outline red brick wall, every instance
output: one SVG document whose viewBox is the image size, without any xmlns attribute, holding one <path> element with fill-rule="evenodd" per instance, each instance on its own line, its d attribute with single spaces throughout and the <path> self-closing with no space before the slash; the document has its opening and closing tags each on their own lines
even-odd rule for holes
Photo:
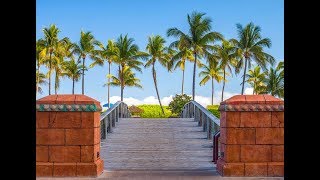
<svg viewBox="0 0 320 180">
<path fill-rule="evenodd" d="M 237 95 L 221 103 L 220 108 L 221 117 L 220 122 L 220 134 L 221 150 L 222 154 L 217 163 L 217 171 L 223 176 L 284 176 L 284 122 L 283 101 L 268 95 Z"/>
<path fill-rule="evenodd" d="M 36 176 L 97 176 L 101 174 L 103 170 L 103 160 L 101 160 L 99 155 L 100 149 L 100 111 L 79 111 L 75 112 L 65 111 L 55 111 L 51 110 L 45 111 L 38 110 L 36 113 Z M 45 104 L 95 104 L 100 106 L 98 102 L 84 95 L 51 95 L 38 100 L 36 105 Z"/>
</svg>

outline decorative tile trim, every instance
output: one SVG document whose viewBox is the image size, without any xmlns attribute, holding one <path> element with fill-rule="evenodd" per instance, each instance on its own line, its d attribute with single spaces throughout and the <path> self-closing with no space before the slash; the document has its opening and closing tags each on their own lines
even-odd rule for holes
<svg viewBox="0 0 320 180">
<path fill-rule="evenodd" d="M 284 111 L 284 105 L 280 105 L 266 104 L 251 104 L 233 105 L 223 104 L 219 106 L 219 111 Z"/>
<path fill-rule="evenodd" d="M 39 111 L 75 111 L 83 111 L 90 112 L 101 111 L 101 107 L 96 105 L 97 104 L 36 104 L 36 110 Z"/>
</svg>

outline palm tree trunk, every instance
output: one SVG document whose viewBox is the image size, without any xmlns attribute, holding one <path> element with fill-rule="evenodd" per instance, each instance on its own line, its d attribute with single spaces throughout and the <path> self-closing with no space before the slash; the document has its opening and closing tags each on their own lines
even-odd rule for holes
<svg viewBox="0 0 320 180">
<path fill-rule="evenodd" d="M 72 82 L 73 80 L 72 93 L 73 95 L 74 93 L 74 88 L 75 82 L 73 81 L 75 81 L 73 76 Z"/>
<path fill-rule="evenodd" d="M 247 58 L 245 58 L 245 64 L 243 77 L 242 88 L 241 95 L 243 95 L 244 91 L 245 79 L 247 64 Z"/>
<path fill-rule="evenodd" d="M 124 84 L 123 73 L 124 65 L 121 65 L 121 69 L 120 72 L 122 72 L 118 75 L 120 75 L 121 87 L 121 101 L 123 101 L 123 96 Z"/>
<path fill-rule="evenodd" d="M 164 111 L 164 109 L 163 109 L 159 95 L 158 88 L 157 87 L 156 72 L 154 68 L 154 64 L 153 62 L 152 70 L 153 78 L 154 82 L 157 95 L 158 100 L 162 111 L 163 115 L 165 114 Z"/>
<path fill-rule="evenodd" d="M 39 84 L 39 80 L 40 76 L 39 78 L 40 71 L 39 67 L 40 69 L 40 64 L 38 59 L 37 69 L 38 67 L 37 71 L 38 77 L 37 75 L 36 84 L 36 97 L 38 93 Z"/>
<path fill-rule="evenodd" d="M 254 84 L 253 90 L 253 94 L 254 96 L 255 92 L 256 87 Z M 255 84 L 255 82 L 253 83 Z"/>
<path fill-rule="evenodd" d="M 196 69 L 197 55 L 195 51 L 194 56 L 195 58 L 193 70 L 193 79 L 192 94 L 192 99 L 195 100 L 195 81 Z"/>
<path fill-rule="evenodd" d="M 184 93 L 184 70 L 182 70 L 183 74 L 182 79 L 182 96 Z"/>
<path fill-rule="evenodd" d="M 211 78 L 212 80 L 212 92 L 211 101 L 211 105 L 213 105 L 213 101 L 214 91 L 214 82 L 213 78 Z"/>
<path fill-rule="evenodd" d="M 224 69 L 223 82 L 222 94 L 221 99 L 221 103 L 223 100 L 224 91 L 225 85 L 225 67 Z"/>
<path fill-rule="evenodd" d="M 59 79 L 58 74 L 56 69 L 55 72 L 55 94 L 57 94 L 57 87 L 58 85 L 57 86 L 58 81 L 58 77 Z"/>
<path fill-rule="evenodd" d="M 111 63 L 109 61 L 108 74 L 108 108 L 110 108 L 110 67 Z"/>
<path fill-rule="evenodd" d="M 84 68 L 85 62 L 85 58 L 83 58 L 83 62 L 82 73 L 82 94 L 84 94 Z"/>
<path fill-rule="evenodd" d="M 51 95 L 51 70 L 52 64 L 51 59 L 52 61 L 51 57 L 52 53 L 50 52 L 49 58 L 50 62 L 49 63 L 49 95 Z"/>
<path fill-rule="evenodd" d="M 119 76 L 120 82 L 121 83 L 122 79 L 121 81 L 121 68 L 119 63 L 118 70 L 119 74 L 118 72 Z M 122 94 L 122 89 L 121 84 L 120 85 L 120 90 Z"/>
</svg>

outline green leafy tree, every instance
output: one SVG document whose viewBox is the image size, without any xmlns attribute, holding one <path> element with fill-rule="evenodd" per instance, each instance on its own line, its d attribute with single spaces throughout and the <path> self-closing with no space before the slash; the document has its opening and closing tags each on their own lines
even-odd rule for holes
<svg viewBox="0 0 320 180">
<path fill-rule="evenodd" d="M 262 69 L 258 66 L 257 66 L 253 69 L 249 70 L 247 74 L 246 75 L 247 80 L 245 81 L 248 82 L 250 84 L 253 89 L 253 94 L 261 94 L 265 92 L 266 84 L 264 82 L 266 78 L 266 74 L 267 73 L 259 71 Z"/>
<path fill-rule="evenodd" d="M 90 56 L 91 59 L 95 59 L 95 55 L 94 51 L 95 45 L 98 45 L 99 43 L 94 37 L 91 32 L 88 31 L 88 32 L 81 31 L 80 35 L 80 39 L 79 43 L 74 45 L 75 47 L 75 53 L 79 55 L 79 61 L 82 57 L 82 94 L 84 94 L 84 78 L 85 72 L 84 74 L 85 68 L 85 60 L 87 56 Z"/>
<path fill-rule="evenodd" d="M 259 26 L 255 26 L 253 23 L 249 23 L 244 28 L 241 24 L 237 24 L 238 36 L 239 40 L 233 39 L 230 40 L 235 46 L 240 57 L 240 59 L 238 62 L 236 69 L 236 73 L 240 73 L 240 69 L 244 68 L 243 78 L 242 85 L 242 89 L 241 94 L 243 95 L 244 91 L 245 79 L 247 71 L 247 65 L 250 70 L 251 66 L 251 61 L 253 61 L 264 70 L 266 70 L 267 63 L 273 64 L 276 60 L 270 55 L 263 50 L 264 47 L 270 48 L 271 46 L 271 40 L 268 38 L 262 38 L 260 34 L 261 30 Z"/>
<path fill-rule="evenodd" d="M 148 39 L 148 43 L 146 49 L 148 51 L 148 55 L 149 57 L 145 65 L 145 68 L 152 66 L 152 75 L 155 87 L 158 100 L 163 114 L 164 114 L 164 110 L 162 105 L 161 102 L 160 96 L 158 91 L 157 78 L 155 67 L 155 64 L 157 60 L 162 66 L 167 68 L 167 65 L 169 60 L 169 56 L 166 52 L 166 48 L 167 49 L 164 44 L 165 42 L 164 38 L 160 37 L 162 36 L 156 35 L 158 36 L 150 36 Z"/>
<path fill-rule="evenodd" d="M 146 56 L 146 54 L 139 51 L 139 49 L 137 45 L 133 43 L 135 39 L 131 38 L 127 38 L 129 37 L 126 35 L 124 37 L 120 35 L 115 44 L 118 49 L 116 52 L 115 56 L 115 62 L 120 65 L 119 66 L 119 74 L 118 72 L 119 77 L 117 79 L 119 80 L 121 89 L 121 101 L 123 101 L 123 90 L 125 86 L 125 75 L 126 75 L 124 71 L 126 66 L 128 66 L 128 68 L 138 70 L 136 71 L 142 72 L 140 67 L 143 63 L 138 60 L 138 59 Z M 113 80 L 110 84 L 112 85 L 114 84 Z M 114 75 L 111 79 L 114 80 L 113 79 Z"/>
<path fill-rule="evenodd" d="M 80 63 L 81 62 L 75 62 L 75 60 L 73 58 L 69 61 L 62 62 L 64 63 L 62 64 L 63 70 L 63 75 L 67 76 L 68 78 L 72 79 L 72 94 L 74 94 L 75 81 L 76 82 L 78 82 L 81 76 L 83 67 L 82 66 Z M 86 68 L 85 69 L 86 71 Z"/>
<path fill-rule="evenodd" d="M 194 101 L 195 93 L 195 84 L 196 68 L 197 58 L 206 57 L 211 56 L 212 45 L 209 45 L 216 40 L 220 40 L 224 37 L 220 33 L 211 31 L 211 24 L 212 20 L 208 17 L 204 17 L 205 13 L 192 12 L 191 17 L 188 13 L 187 18 L 189 26 L 189 33 L 185 33 L 175 27 L 167 29 L 167 36 L 173 36 L 179 39 L 172 44 L 177 44 L 181 43 L 185 47 L 190 50 L 191 50 L 194 56 L 193 77 L 192 94 L 192 98 Z"/>
<path fill-rule="evenodd" d="M 279 98 L 283 98 L 284 96 L 284 78 L 282 74 L 281 73 L 282 71 L 275 69 L 271 67 L 268 71 L 266 71 L 267 76 L 264 82 L 266 85 L 266 93 L 268 93 L 272 95 L 273 96 L 278 96 Z"/>
<path fill-rule="evenodd" d="M 52 25 L 50 25 L 49 28 L 45 28 L 43 29 L 44 35 L 44 44 L 47 50 L 47 53 L 49 53 L 49 58 L 46 62 L 48 63 L 49 72 L 48 70 L 49 84 L 49 95 L 51 95 L 51 82 L 52 64 L 52 55 L 57 44 L 59 40 L 58 39 L 58 34 L 60 31 L 54 24 Z"/>
<path fill-rule="evenodd" d="M 223 40 L 221 45 L 216 45 L 214 48 L 213 58 L 219 61 L 220 63 L 220 67 L 223 71 L 223 85 L 222 90 L 221 101 L 223 101 L 225 85 L 227 72 L 231 73 L 232 76 L 232 67 L 235 67 L 237 62 L 236 57 L 237 59 L 238 54 L 235 47 L 229 41 L 225 40 Z"/>
<path fill-rule="evenodd" d="M 182 109 L 186 103 L 190 102 L 191 101 L 191 97 L 186 95 L 187 94 L 181 94 L 183 95 L 176 94 L 174 98 L 173 96 L 173 100 L 169 103 L 169 109 L 170 109 L 172 113 L 177 114 L 181 113 Z"/>
<path fill-rule="evenodd" d="M 63 64 L 66 58 L 73 58 L 74 50 L 74 44 L 68 39 L 70 38 L 65 37 L 56 44 L 55 50 L 53 54 L 52 61 L 52 67 L 55 72 L 55 81 L 54 86 L 55 94 L 57 94 L 57 92 L 60 86 L 60 78 L 63 77 L 64 77 L 63 68 Z"/>
<path fill-rule="evenodd" d="M 36 72 L 36 78 L 38 83 L 36 87 L 36 89 L 37 87 L 36 92 L 39 92 L 41 95 L 43 92 L 41 86 L 41 85 L 45 85 L 48 84 L 46 80 L 46 75 L 42 73 Z"/>
<path fill-rule="evenodd" d="M 199 82 L 200 86 L 205 85 L 211 78 L 212 88 L 211 104 L 213 105 L 214 87 L 214 81 L 215 79 L 218 83 L 222 81 L 220 80 L 223 80 L 223 75 L 222 77 L 223 71 L 219 65 L 218 62 L 214 61 L 209 61 L 209 65 L 206 65 L 201 68 L 203 69 L 199 74 L 199 76 L 204 78 Z"/>
<path fill-rule="evenodd" d="M 89 67 L 91 68 L 97 65 L 103 66 L 105 61 L 106 62 L 108 63 L 108 73 L 107 77 L 108 79 L 108 83 L 110 82 L 111 74 L 110 72 L 111 66 L 112 63 L 115 62 L 116 56 L 119 50 L 116 46 L 114 42 L 112 40 L 108 40 L 108 42 L 106 46 L 103 46 L 102 42 L 97 45 L 101 48 L 99 50 L 95 50 L 96 57 L 95 55 L 94 61 Z M 110 107 L 110 84 L 108 84 L 108 107 Z"/>
<path fill-rule="evenodd" d="M 125 86 L 126 87 L 133 87 L 142 88 L 142 86 L 139 79 L 135 77 L 135 73 L 133 73 L 129 66 L 124 66 L 121 72 L 123 74 L 122 76 L 122 80 L 121 80 L 118 78 L 120 76 L 119 73 L 117 78 L 116 76 L 111 76 L 111 81 L 110 83 L 107 83 L 103 86 L 107 86 L 109 84 L 112 86 L 123 86 L 123 90 Z M 123 100 L 124 99 L 120 100 L 123 101 Z"/>
<path fill-rule="evenodd" d="M 40 78 L 41 78 L 42 75 L 44 75 L 44 74 L 40 73 L 40 68 L 41 65 L 44 64 L 47 52 L 46 50 L 47 50 L 45 46 L 45 41 L 43 39 L 39 39 L 36 43 L 36 60 L 37 70 L 36 75 L 37 73 L 36 80 L 36 95 L 38 94 Z M 41 75 L 40 77 L 40 74 L 41 74 Z"/>
<path fill-rule="evenodd" d="M 168 47 L 173 51 L 173 55 L 171 59 L 168 64 L 168 68 L 171 72 L 174 66 L 174 70 L 179 67 L 181 69 L 182 73 L 182 83 L 181 94 L 184 94 L 184 81 L 185 67 L 186 61 L 193 62 L 194 60 L 193 54 L 191 50 L 187 48 L 182 45 L 183 42 L 178 41 L 180 42 L 177 44 L 172 44 L 171 43 L 172 47 Z M 200 60 L 198 60 L 197 64 L 200 68 L 202 65 Z M 175 48 L 175 49 L 171 49 L 173 48 Z M 178 50 L 175 50 L 176 48 Z"/>
</svg>

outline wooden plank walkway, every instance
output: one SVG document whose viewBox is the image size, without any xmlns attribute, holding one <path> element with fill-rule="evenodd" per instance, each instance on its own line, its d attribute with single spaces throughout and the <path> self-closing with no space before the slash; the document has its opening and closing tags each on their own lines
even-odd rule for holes
<svg viewBox="0 0 320 180">
<path fill-rule="evenodd" d="M 103 158 L 106 170 L 169 170 L 173 171 L 182 170 L 194 171 L 205 170 L 215 170 L 215 166 L 212 162 L 212 140 L 206 140 L 206 133 L 202 131 L 202 127 L 199 127 L 193 118 L 179 118 L 157 119 L 127 118 L 119 119 L 112 133 L 108 134 L 106 140 L 101 141 L 101 157 Z"/>
</svg>

